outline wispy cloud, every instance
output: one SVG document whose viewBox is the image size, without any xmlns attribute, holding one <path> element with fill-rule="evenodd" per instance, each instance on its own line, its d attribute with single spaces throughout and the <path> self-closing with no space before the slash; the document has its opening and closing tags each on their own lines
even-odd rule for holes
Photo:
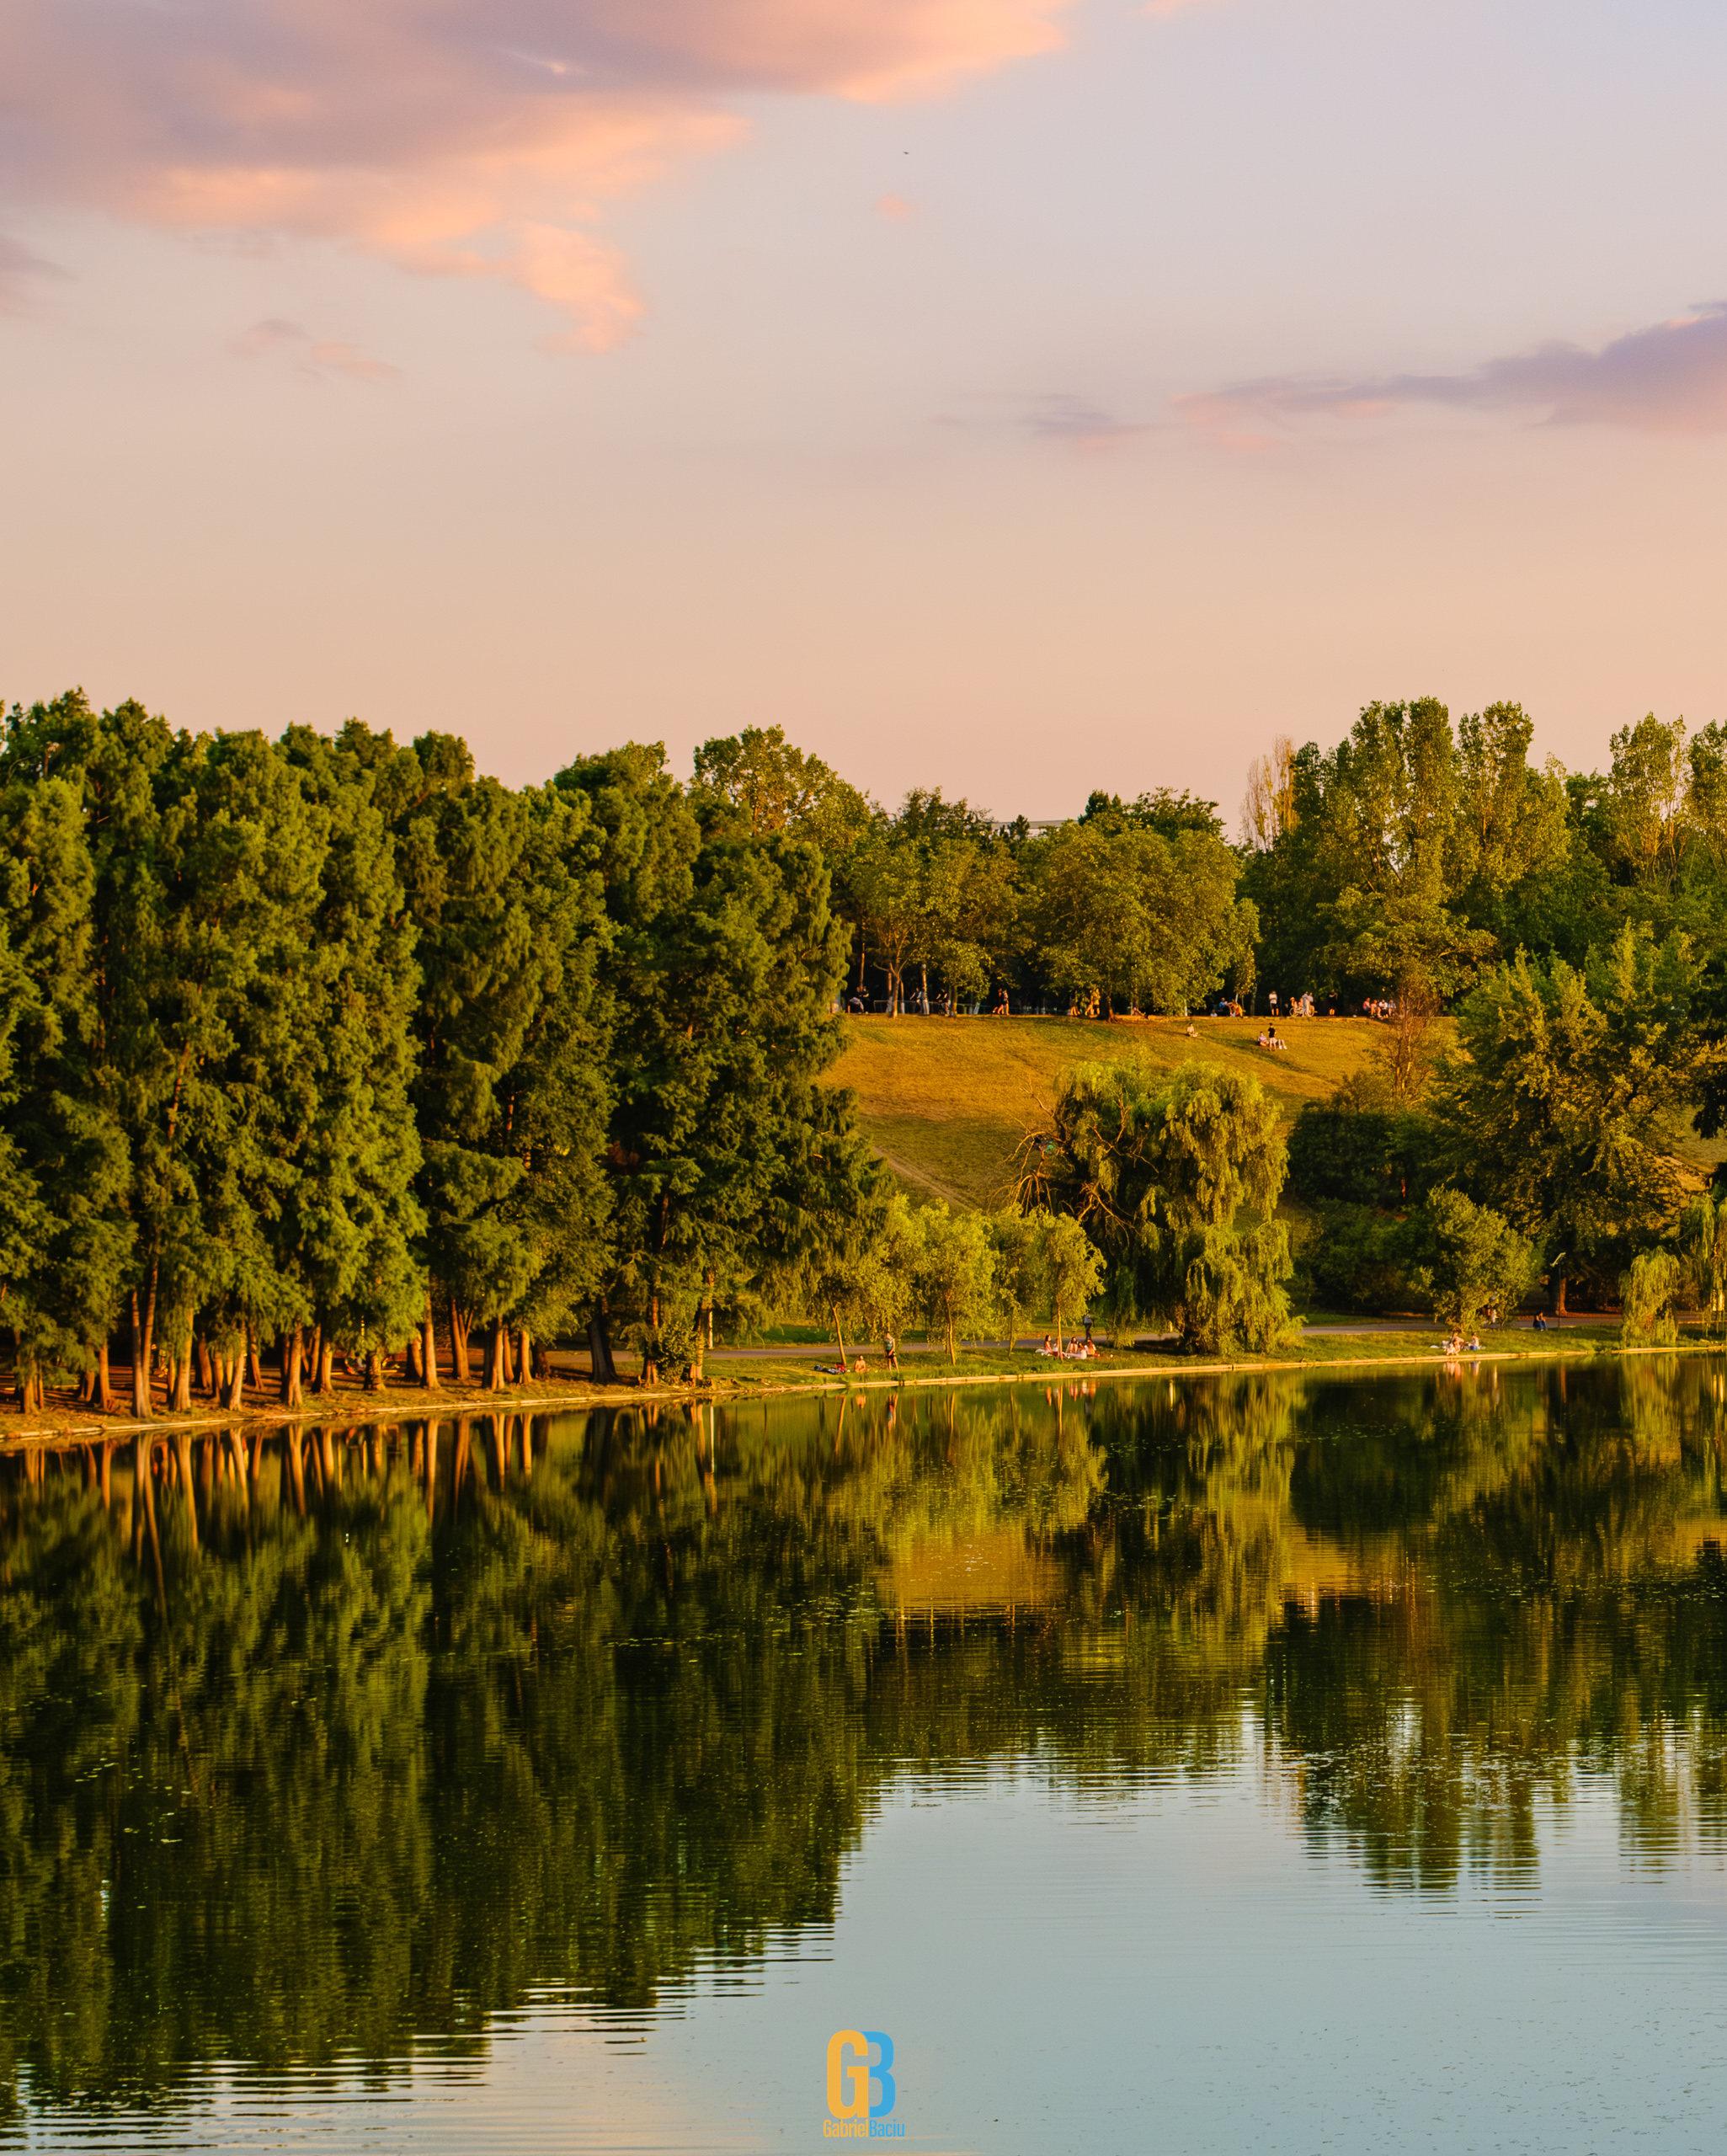
<svg viewBox="0 0 1727 2156">
<path fill-rule="evenodd" d="M 11 0 L 0 13 L 0 80 L 7 83 L 8 125 L 0 134 L 0 200 L 83 205 L 165 228 L 250 238 L 287 236 L 341 240 L 420 271 L 505 279 L 538 294 L 567 318 L 561 344 L 603 351 L 629 336 L 643 311 L 621 257 L 594 234 L 605 203 L 689 157 L 734 140 L 745 130 L 736 101 L 763 92 L 881 101 L 916 95 L 1058 44 L 1058 17 L 1071 0 L 440 0 L 440 5 L 329 6 L 327 0 L 182 0 L 173 7 L 115 6 L 110 0 Z"/>
<path fill-rule="evenodd" d="M 1054 441 L 1081 451 L 1095 451 L 1115 446 L 1152 431 L 1148 423 L 1124 420 L 1085 398 L 1063 393 L 1050 393 L 1033 400 L 1022 416 L 1023 428 L 1035 437 Z"/>
<path fill-rule="evenodd" d="M 1684 315 L 1620 336 L 1595 350 L 1556 340 L 1526 353 L 1489 360 L 1467 373 L 1329 378 L 1297 376 L 1272 376 L 1176 398 L 1177 408 L 1197 430 L 1232 447 L 1261 448 L 1279 439 L 1280 431 L 1315 417 L 1357 421 L 1415 405 L 1521 413 L 1556 425 L 1603 424 L 1652 433 L 1692 435 L 1727 430 L 1727 302 L 1700 305 Z"/>
<path fill-rule="evenodd" d="M 0 233 L 0 311 L 13 312 L 25 306 L 44 284 L 68 281 L 68 272 L 39 255 L 17 240 Z"/>
<path fill-rule="evenodd" d="M 339 380 L 375 387 L 402 379 L 402 369 L 365 354 L 350 343 L 315 338 L 294 323 L 275 318 L 258 323 L 228 348 L 236 357 L 248 360 L 273 360 L 287 366 L 300 378 L 317 383 Z"/>
<path fill-rule="evenodd" d="M 874 206 L 878 214 L 893 221 L 906 221 L 914 215 L 913 205 L 903 197 L 894 193 L 889 193 L 878 199 Z"/>
</svg>

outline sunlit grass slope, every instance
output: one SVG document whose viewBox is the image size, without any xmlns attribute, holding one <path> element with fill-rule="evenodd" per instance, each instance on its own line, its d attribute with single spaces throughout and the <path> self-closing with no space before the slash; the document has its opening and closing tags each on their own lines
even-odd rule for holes
<svg viewBox="0 0 1727 2156">
<path fill-rule="evenodd" d="M 1014 1147 L 1053 1095 L 1058 1073 L 1082 1061 L 1136 1059 L 1164 1071 L 1192 1059 L 1253 1075 L 1276 1097 L 1287 1123 L 1307 1100 L 1324 1097 L 1388 1041 L 1387 1028 L 1362 1018 L 1278 1022 L 1291 1045 L 1276 1054 L 1256 1047 L 1261 1020 L 1194 1020 L 1197 1038 L 1187 1038 L 1185 1020 L 1102 1022 L 1058 1018 L 869 1018 L 845 1020 L 847 1044 L 834 1077 L 857 1094 L 861 1121 L 875 1146 L 911 1191 L 983 1207 L 999 1203 L 1010 1182 Z"/>
</svg>

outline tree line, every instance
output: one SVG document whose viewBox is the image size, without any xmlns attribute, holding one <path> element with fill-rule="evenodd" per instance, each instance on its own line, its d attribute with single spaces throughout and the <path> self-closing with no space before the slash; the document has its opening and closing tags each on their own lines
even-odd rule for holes
<svg viewBox="0 0 1727 2156">
<path fill-rule="evenodd" d="M 193 1385 L 231 1404 L 269 1367 L 285 1405 L 332 1386 L 338 1353 L 377 1384 L 392 1353 L 424 1384 L 467 1380 L 473 1343 L 493 1389 L 530 1373 L 538 1342 L 587 1327 L 599 1374 L 610 1377 L 615 1329 L 633 1327 L 648 1361 L 700 1359 L 715 1308 L 743 1310 L 879 1202 L 878 1177 L 844 1097 L 817 1083 L 839 1049 L 835 1001 L 847 952 L 819 846 L 797 833 L 756 831 L 722 789 L 679 785 L 658 748 L 628 747 L 572 762 L 546 785 L 513 789 L 477 774 L 461 739 L 430 732 L 405 747 L 354 721 L 338 734 L 179 733 L 135 703 L 99 713 L 78 693 L 9 713 L 0 751 L 0 1321 L 12 1330 L 23 1404 L 40 1404 L 44 1380 L 76 1374 L 93 1405 L 111 1406 L 110 1343 L 130 1354 L 132 1412 L 147 1417 L 158 1363 L 170 1408 L 189 1406 Z"/>
<path fill-rule="evenodd" d="M 155 1369 L 171 1409 L 272 1381 L 285 1406 L 333 1386 L 338 1358 L 376 1385 L 391 1356 L 418 1383 L 468 1382 L 476 1346 L 493 1390 L 530 1374 L 546 1342 L 586 1334 L 596 1376 L 614 1377 L 614 1341 L 638 1345 L 645 1375 L 701 1370 L 713 1331 L 789 1309 L 830 1317 L 840 1345 L 921 1321 L 948 1346 L 1037 1311 L 1167 1325 L 1204 1351 L 1272 1345 L 1288 1324 L 1291 1278 L 1325 1300 L 1362 1305 L 1421 1295 L 1458 1323 L 1514 1302 L 1538 1271 L 1610 1289 L 1637 1270 L 1637 1321 L 1658 1337 L 1687 1291 L 1727 1316 L 1727 1219 L 1692 1191 L 1672 1150 L 1676 1118 L 1712 1136 L 1727 1118 L 1727 733 L 1645 719 L 1617 734 L 1605 776 L 1532 766 L 1530 721 L 1510 703 L 1452 721 L 1437 701 L 1370 705 L 1334 750 L 1280 743 L 1253 767 L 1236 846 L 1212 803 L 1160 787 L 1129 802 L 1096 792 L 1073 823 L 1033 829 L 924 789 L 887 810 L 772 728 L 704 743 L 684 784 L 655 745 L 577 758 L 541 787 L 504 787 L 450 734 L 180 733 L 135 703 L 99 713 L 77 692 L 7 716 L 0 767 L 0 1305 L 26 1407 L 67 1375 L 107 1408 L 114 1343 L 130 1364 L 132 1412 L 148 1416 Z M 1296 1130 L 1293 1189 L 1321 1226 L 1295 1251 L 1280 1219 L 1285 1144 L 1259 1088 L 1196 1065 L 1155 1081 L 1131 1064 L 1082 1065 L 1021 1149 L 1015 1204 L 984 1220 L 897 1200 L 828 1073 L 840 1049 L 840 1006 L 861 987 L 893 1011 L 989 999 L 1117 1017 L 1263 992 L 1273 980 L 1351 1006 L 1359 990 L 1392 1005 L 1373 1070 Z M 1440 1012 L 1456 1019 L 1455 1046 L 1438 1057 Z"/>
</svg>

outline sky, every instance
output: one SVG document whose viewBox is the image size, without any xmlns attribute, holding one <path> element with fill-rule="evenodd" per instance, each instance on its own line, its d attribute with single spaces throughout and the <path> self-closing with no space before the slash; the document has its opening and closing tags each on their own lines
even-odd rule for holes
<svg viewBox="0 0 1727 2156">
<path fill-rule="evenodd" d="M 930 784 L 1007 816 L 1072 814 L 1092 788 L 1191 787 L 1235 817 L 1249 762 L 1279 734 L 1334 742 L 1368 700 L 1437 694 L 1458 714 L 1511 697 L 1534 718 L 1537 750 L 1589 769 L 1642 713 L 1727 720 L 1727 8 L 1677 0 L 6 0 L 0 39 L 0 697 L 135 696 L 186 728 L 371 725 L 463 733 L 482 767 L 519 784 L 621 739 L 662 740 L 680 772 L 704 738 L 774 723 L 884 802 Z"/>
</svg>

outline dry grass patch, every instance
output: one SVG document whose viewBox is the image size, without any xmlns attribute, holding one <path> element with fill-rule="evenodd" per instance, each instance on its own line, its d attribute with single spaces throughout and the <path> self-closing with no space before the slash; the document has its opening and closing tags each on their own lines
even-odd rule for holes
<svg viewBox="0 0 1727 2156">
<path fill-rule="evenodd" d="M 1268 1087 L 1288 1123 L 1306 1101 L 1327 1097 L 1340 1081 L 1361 1069 L 1388 1037 L 1386 1029 L 1362 1018 L 1278 1022 L 1289 1049 L 1274 1054 L 1255 1044 L 1262 1021 L 1197 1019 L 1191 1040 L 1182 1020 L 1103 1022 L 1058 1018 L 871 1018 L 847 1019 L 845 1049 L 833 1076 L 858 1095 L 861 1123 L 877 1148 L 915 1198 L 938 1196 L 986 1208 L 1000 1203 L 1009 1185 L 1014 1146 L 1052 1097 L 1060 1073 L 1079 1062 L 1137 1059 L 1161 1072 L 1194 1059 L 1250 1073 Z"/>
</svg>

